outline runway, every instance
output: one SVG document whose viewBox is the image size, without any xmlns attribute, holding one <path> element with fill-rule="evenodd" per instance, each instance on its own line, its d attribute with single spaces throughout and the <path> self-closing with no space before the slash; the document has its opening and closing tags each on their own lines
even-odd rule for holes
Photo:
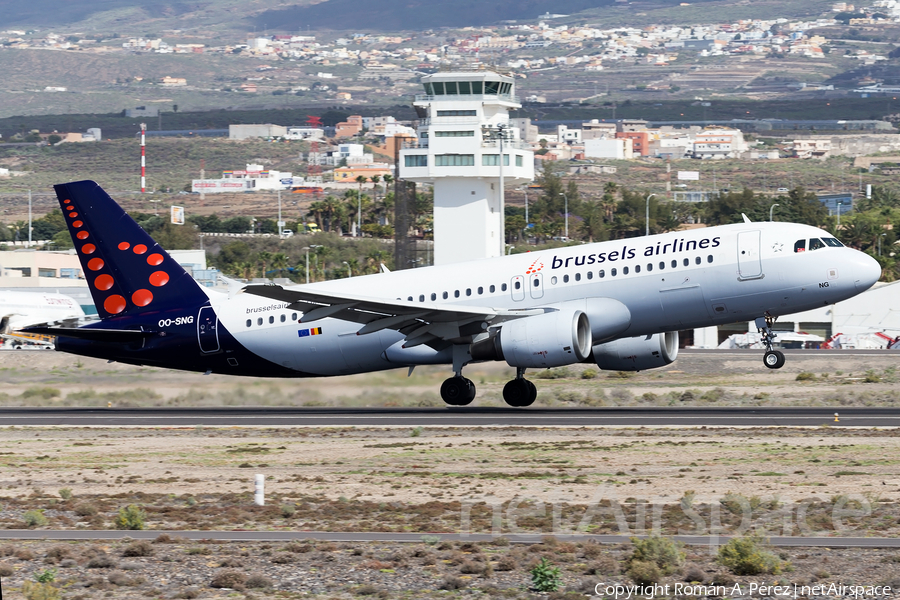
<svg viewBox="0 0 900 600">
<path fill-rule="evenodd" d="M 194 427 L 198 426 L 221 427 L 425 427 L 601 427 L 820 427 L 847 428 L 900 427 L 900 408 L 844 407 L 675 407 L 545 408 L 525 409 L 477 407 L 445 408 L 337 408 L 233 407 L 201 408 L 0 408 L 0 426 Z"/>
<path fill-rule="evenodd" d="M 496 538 L 490 534 L 331 532 L 309 531 L 242 531 L 150 530 L 132 531 L 110 530 L 0 530 L 0 539 L 15 540 L 91 540 L 154 539 L 162 534 L 187 540 L 244 541 L 286 541 L 310 539 L 335 542 L 387 542 L 418 543 L 428 538 L 442 540 L 487 542 Z M 900 538 L 799 536 L 795 537 L 771 537 L 766 539 L 771 545 L 779 547 L 870 548 L 900 548 Z M 633 537 L 646 537 L 641 535 L 633 536 L 619 535 L 557 534 L 553 536 L 561 541 L 593 541 L 606 544 L 616 544 L 629 543 Z M 676 536 L 672 538 L 688 545 L 701 546 L 717 546 L 727 543 L 731 536 Z M 533 544 L 541 543 L 548 534 L 508 534 L 502 535 L 512 543 Z"/>
</svg>

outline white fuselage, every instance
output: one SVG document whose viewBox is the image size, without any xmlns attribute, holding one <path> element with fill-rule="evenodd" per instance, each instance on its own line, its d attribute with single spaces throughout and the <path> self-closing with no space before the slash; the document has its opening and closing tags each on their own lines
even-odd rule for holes
<svg viewBox="0 0 900 600">
<path fill-rule="evenodd" d="M 25 327 L 74 319 L 84 318 L 85 313 L 75 299 L 66 295 L 55 293 L 33 292 L 25 292 L 9 290 L 0 290 L 0 319 L 3 325 L 1 333 L 18 330 Z"/>
<path fill-rule="evenodd" d="M 784 223 L 745 223 L 575 246 L 457 264 L 393 272 L 311 284 L 301 289 L 371 297 L 422 307 L 464 305 L 495 308 L 545 307 L 585 298 L 613 298 L 625 304 L 631 313 L 631 324 L 620 338 L 751 320 L 767 314 L 779 316 L 835 303 L 853 296 L 871 286 L 881 275 L 874 259 L 852 248 L 827 246 L 812 250 L 794 251 L 798 240 L 834 238 L 825 231 L 808 226 Z M 287 304 L 247 294 L 227 295 L 210 292 L 211 303 L 221 322 L 245 348 L 272 362 L 308 375 L 339 375 L 412 365 L 448 362 L 446 353 L 438 353 L 425 346 L 402 349 L 403 334 L 389 329 L 357 336 L 361 324 L 328 318 L 309 323 L 297 323 L 303 313 L 288 309 Z"/>
</svg>

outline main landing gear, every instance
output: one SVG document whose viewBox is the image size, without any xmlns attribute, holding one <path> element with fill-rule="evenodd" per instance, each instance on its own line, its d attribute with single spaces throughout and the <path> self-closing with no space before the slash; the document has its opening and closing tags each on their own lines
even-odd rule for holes
<svg viewBox="0 0 900 600">
<path fill-rule="evenodd" d="M 516 378 L 510 381 L 504 386 L 503 393 L 504 402 L 513 407 L 526 407 L 532 405 L 537 396 L 536 386 L 530 381 L 524 378 L 525 368 L 517 367 L 517 374 Z"/>
<path fill-rule="evenodd" d="M 766 351 L 764 355 L 763 362 L 766 367 L 772 369 L 780 369 L 785 363 L 785 356 L 780 350 L 774 350 L 772 345 L 776 335 L 771 328 L 777 318 L 766 313 L 764 317 L 760 317 L 755 320 L 755 323 L 762 336 L 762 339 L 766 346 Z"/>
<path fill-rule="evenodd" d="M 447 379 L 443 382 L 440 391 L 441 397 L 448 405 L 455 406 L 464 406 L 470 404 L 474 399 L 476 395 L 476 387 L 472 381 L 464 377 L 460 373 L 455 376 Z"/>
</svg>

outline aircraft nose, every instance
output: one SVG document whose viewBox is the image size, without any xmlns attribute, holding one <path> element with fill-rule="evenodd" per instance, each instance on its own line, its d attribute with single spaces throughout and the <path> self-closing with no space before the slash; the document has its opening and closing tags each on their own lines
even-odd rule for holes
<svg viewBox="0 0 900 600">
<path fill-rule="evenodd" d="M 855 277 L 855 285 L 858 292 L 864 291 L 872 286 L 879 280 L 882 274 L 882 269 L 878 262 L 872 257 L 863 253 L 859 253 L 860 255 L 857 259 L 854 269 Z"/>
</svg>

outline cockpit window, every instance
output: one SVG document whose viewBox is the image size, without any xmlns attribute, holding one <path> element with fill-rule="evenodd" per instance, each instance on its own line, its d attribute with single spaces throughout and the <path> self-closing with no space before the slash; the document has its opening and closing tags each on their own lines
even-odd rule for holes
<svg viewBox="0 0 900 600">
<path fill-rule="evenodd" d="M 800 252 L 804 252 L 806 248 L 806 241 L 805 239 L 801 239 L 796 242 L 794 246 L 794 251 L 795 253 Z"/>
<path fill-rule="evenodd" d="M 843 247 L 843 245 L 840 241 L 835 238 L 831 238 L 825 237 L 826 238 L 822 238 L 822 239 L 827 246 L 834 247 Z"/>
<path fill-rule="evenodd" d="M 811 251 L 825 247 L 825 245 L 820 239 L 816 238 L 811 238 L 809 241 L 809 250 Z"/>
</svg>

